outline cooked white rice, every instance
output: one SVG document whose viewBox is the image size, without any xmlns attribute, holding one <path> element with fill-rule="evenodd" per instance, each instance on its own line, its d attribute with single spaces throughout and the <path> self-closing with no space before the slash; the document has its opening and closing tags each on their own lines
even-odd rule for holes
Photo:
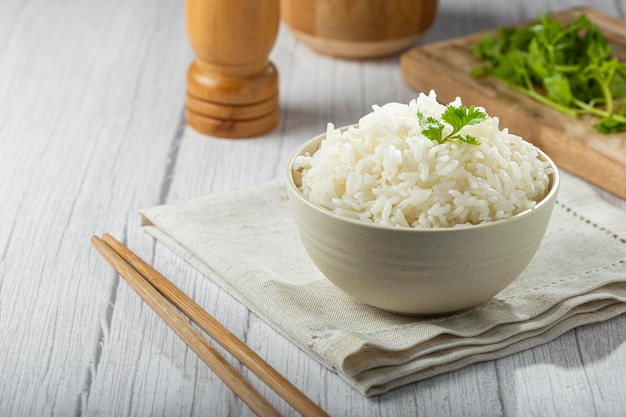
<svg viewBox="0 0 626 417">
<path fill-rule="evenodd" d="M 482 141 L 479 146 L 450 141 L 440 144 L 423 136 L 417 118 L 417 112 L 440 119 L 445 107 L 437 101 L 436 94 L 431 91 L 429 95 L 421 94 L 408 104 L 391 103 L 373 107 L 373 112 L 361 118 L 358 125 L 342 132 L 329 123 L 326 135 L 319 149 L 312 155 L 307 154 L 295 158 L 294 169 L 302 172 L 301 191 L 310 202 L 340 215 L 364 221 L 393 226 L 436 228 L 478 224 L 507 218 L 535 206 L 547 193 L 551 170 L 548 163 L 540 158 L 535 147 L 518 136 L 509 133 L 507 129 L 499 130 L 498 118 L 490 118 L 476 125 L 463 128 L 461 133 L 472 135 Z M 458 106 L 462 102 L 457 98 L 452 104 Z"/>
</svg>

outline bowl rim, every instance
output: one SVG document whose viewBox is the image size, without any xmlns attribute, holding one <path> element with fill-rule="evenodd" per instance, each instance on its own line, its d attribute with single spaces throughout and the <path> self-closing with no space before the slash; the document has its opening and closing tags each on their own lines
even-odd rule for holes
<svg viewBox="0 0 626 417">
<path fill-rule="evenodd" d="M 549 191 L 534 207 L 527 209 L 508 218 L 477 224 L 459 225 L 451 227 L 429 228 L 408 227 L 394 226 L 376 223 L 372 223 L 341 216 L 330 211 L 324 208 L 314 204 L 307 199 L 296 185 L 293 176 L 293 165 L 295 158 L 301 155 L 303 151 L 317 141 L 321 142 L 328 133 L 324 132 L 302 143 L 290 156 L 286 165 L 285 174 L 287 186 L 300 201 L 317 212 L 343 222 L 369 228 L 406 233 L 450 233 L 496 227 L 513 222 L 519 221 L 537 211 L 544 206 L 549 204 L 552 200 L 556 200 L 556 195 L 560 187 L 560 176 L 558 168 L 554 162 L 545 152 L 535 145 L 534 145 L 542 159 L 549 163 L 553 171 L 549 176 L 551 178 Z M 359 124 L 352 124 L 335 129 L 343 131 Z"/>
</svg>

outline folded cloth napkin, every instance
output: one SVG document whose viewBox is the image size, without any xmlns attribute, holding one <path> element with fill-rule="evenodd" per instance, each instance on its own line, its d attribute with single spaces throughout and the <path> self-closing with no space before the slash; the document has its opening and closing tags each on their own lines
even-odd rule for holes
<svg viewBox="0 0 626 417">
<path fill-rule="evenodd" d="M 523 274 L 506 289 L 490 300 L 472 309 L 449 315 L 430 318 L 412 318 L 390 314 L 358 302 L 335 287 L 316 269 L 300 242 L 289 208 L 283 180 L 275 180 L 244 189 L 208 196 L 177 204 L 152 207 L 142 211 L 142 228 L 218 284 L 278 331 L 321 363 L 336 372 L 365 396 L 381 394 L 394 388 L 481 361 L 491 360 L 547 342 L 577 326 L 608 319 L 626 311 L 626 213 L 603 201 L 588 184 L 562 171 L 562 185 L 549 227 L 538 253 Z"/>
</svg>

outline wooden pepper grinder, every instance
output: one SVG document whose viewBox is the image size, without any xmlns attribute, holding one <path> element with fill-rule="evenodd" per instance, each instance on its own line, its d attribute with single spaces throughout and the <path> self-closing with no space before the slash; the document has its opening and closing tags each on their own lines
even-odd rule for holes
<svg viewBox="0 0 626 417">
<path fill-rule="evenodd" d="M 279 0 L 185 0 L 186 27 L 189 39 L 197 58 L 191 65 L 187 73 L 186 115 L 188 124 L 197 131 L 208 135 L 229 138 L 239 138 L 257 136 L 272 130 L 277 125 L 279 114 L 278 83 L 278 71 L 268 58 L 277 36 L 279 23 Z"/>
</svg>

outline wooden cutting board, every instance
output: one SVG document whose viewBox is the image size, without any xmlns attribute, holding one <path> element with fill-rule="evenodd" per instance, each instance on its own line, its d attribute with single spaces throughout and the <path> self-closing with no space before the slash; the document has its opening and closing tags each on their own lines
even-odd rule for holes
<svg viewBox="0 0 626 417">
<path fill-rule="evenodd" d="M 475 79 L 471 77 L 470 71 L 481 63 L 471 55 L 469 47 L 487 33 L 496 34 L 495 30 L 419 47 L 404 53 L 401 58 L 402 77 L 407 84 L 416 90 L 425 92 L 435 90 L 441 103 L 447 103 L 460 96 L 465 106 L 473 105 L 482 106 L 490 115 L 500 118 L 500 129 L 508 127 L 510 132 L 521 136 L 542 149 L 561 167 L 621 197 L 626 199 L 626 132 L 607 135 L 597 132 L 593 127 L 593 118 L 573 118 L 531 99 L 490 77 Z M 566 22 L 574 19 L 583 11 L 603 33 L 613 46 L 615 56 L 622 61 L 626 60 L 626 22 L 590 8 L 575 8 L 553 15 Z"/>
</svg>

